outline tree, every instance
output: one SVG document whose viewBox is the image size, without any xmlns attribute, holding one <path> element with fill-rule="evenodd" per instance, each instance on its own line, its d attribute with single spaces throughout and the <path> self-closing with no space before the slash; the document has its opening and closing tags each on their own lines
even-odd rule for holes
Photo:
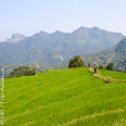
<svg viewBox="0 0 126 126">
<path fill-rule="evenodd" d="M 106 67 L 107 70 L 113 70 L 113 65 L 115 64 L 111 63 L 108 63 Z"/>
<path fill-rule="evenodd" d="M 26 76 L 35 75 L 37 72 L 38 71 L 34 68 L 33 68 L 26 66 L 20 66 L 17 68 L 13 69 L 13 71 L 9 73 L 9 77 L 15 77 L 22 76 Z"/>
<path fill-rule="evenodd" d="M 77 56 L 73 57 L 75 58 L 70 59 L 68 67 L 69 68 L 83 67 L 84 66 L 84 62 L 79 55 Z"/>
<path fill-rule="evenodd" d="M 100 66 L 99 64 L 98 69 L 103 69 L 104 68 L 101 64 Z"/>
</svg>

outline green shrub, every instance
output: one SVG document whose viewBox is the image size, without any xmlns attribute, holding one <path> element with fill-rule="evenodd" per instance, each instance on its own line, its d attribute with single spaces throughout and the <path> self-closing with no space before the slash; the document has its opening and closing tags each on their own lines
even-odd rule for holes
<svg viewBox="0 0 126 126">
<path fill-rule="evenodd" d="M 84 66 L 84 62 L 81 58 L 80 56 L 75 56 L 74 58 L 70 59 L 68 67 L 69 68 L 83 67 Z"/>
<path fill-rule="evenodd" d="M 113 70 L 113 65 L 115 64 L 111 63 L 108 63 L 106 69 L 109 70 Z"/>
<path fill-rule="evenodd" d="M 99 64 L 98 69 L 103 69 L 104 68 L 101 64 L 100 66 Z"/>
<path fill-rule="evenodd" d="M 22 76 L 26 76 L 35 75 L 37 72 L 36 68 L 32 68 L 27 66 L 20 66 L 17 68 L 13 69 L 13 71 L 9 73 L 9 77 L 15 77 Z"/>
</svg>

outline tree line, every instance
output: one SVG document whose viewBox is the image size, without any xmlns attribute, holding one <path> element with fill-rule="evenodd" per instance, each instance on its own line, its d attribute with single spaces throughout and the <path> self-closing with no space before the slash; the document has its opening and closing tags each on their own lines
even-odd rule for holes
<svg viewBox="0 0 126 126">
<path fill-rule="evenodd" d="M 85 65 L 83 59 L 82 60 L 81 56 L 77 55 L 79 56 L 76 56 L 69 60 L 69 63 L 68 68 L 73 68 L 80 67 L 84 67 Z M 113 63 L 109 63 L 105 66 L 107 67 L 104 67 L 101 65 L 96 66 L 99 68 L 97 69 L 104 69 L 104 68 L 108 70 L 113 70 L 114 64 Z M 88 67 L 92 66 L 91 65 L 90 61 L 88 64 Z"/>
<path fill-rule="evenodd" d="M 32 67 L 26 66 L 19 66 L 18 68 L 14 68 L 12 72 L 9 73 L 9 77 L 13 77 L 26 76 L 34 75 L 39 71 L 37 69 Z"/>
<path fill-rule="evenodd" d="M 27 66 L 20 66 L 16 68 L 14 68 L 12 72 L 10 72 L 8 77 L 12 77 L 27 76 L 34 75 L 38 73 L 38 70 L 35 68 Z M 68 68 L 74 68 L 81 67 L 85 67 L 84 61 L 83 60 L 79 54 L 78 56 L 76 56 L 69 60 Z M 107 70 L 113 70 L 113 65 L 115 64 L 111 63 L 108 63 L 106 67 Z M 98 69 L 103 69 L 104 68 L 101 64 L 100 66 L 99 64 Z M 90 65 L 92 64 L 88 63 L 88 67 L 92 66 Z"/>
</svg>

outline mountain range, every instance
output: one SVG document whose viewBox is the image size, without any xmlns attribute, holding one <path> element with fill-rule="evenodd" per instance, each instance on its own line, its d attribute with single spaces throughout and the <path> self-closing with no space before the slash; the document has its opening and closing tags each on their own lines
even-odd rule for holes
<svg viewBox="0 0 126 126">
<path fill-rule="evenodd" d="M 71 33 L 65 33 L 58 31 L 57 31 L 53 33 L 47 33 L 42 31 L 33 35 L 29 37 L 27 37 L 23 35 L 18 34 L 14 34 L 11 38 L 1 43 L 0 44 L 0 66 L 10 65 L 25 64 L 42 64 L 48 66 L 56 66 L 63 63 L 67 61 L 72 57 L 76 55 L 81 55 L 94 54 L 99 52 L 105 49 L 111 48 L 124 38 L 124 37 L 125 36 L 120 33 L 109 32 L 105 30 L 101 29 L 97 27 L 89 28 L 83 27 L 81 27 Z M 100 59 L 102 58 L 97 57 Z"/>
</svg>

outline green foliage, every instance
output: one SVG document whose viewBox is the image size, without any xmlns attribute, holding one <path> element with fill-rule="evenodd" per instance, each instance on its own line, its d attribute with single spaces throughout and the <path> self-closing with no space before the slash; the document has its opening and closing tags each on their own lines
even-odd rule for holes
<svg viewBox="0 0 126 126">
<path fill-rule="evenodd" d="M 113 70 L 113 65 L 115 64 L 111 63 L 108 63 L 106 67 L 107 70 Z"/>
<path fill-rule="evenodd" d="M 98 69 L 103 69 L 104 68 L 101 64 L 100 66 L 99 64 Z"/>
<path fill-rule="evenodd" d="M 78 69 L 56 70 L 43 73 L 39 75 L 33 76 L 25 76 L 17 78 L 9 78 L 5 79 L 6 84 L 5 85 L 6 102 L 5 103 L 5 126 L 63 126 L 125 126 L 126 122 L 126 96 L 125 98 L 126 92 L 126 84 L 112 82 L 112 83 L 108 85 L 102 80 L 92 76 L 92 74 L 88 72 L 87 68 L 80 68 Z M 108 76 L 115 78 L 126 78 L 126 74 L 114 71 L 100 70 L 100 72 L 106 76 L 110 75 Z"/>
<path fill-rule="evenodd" d="M 72 59 L 70 59 L 68 68 L 70 68 L 83 67 L 84 66 L 84 62 L 81 58 L 80 56 L 76 56 Z"/>
<path fill-rule="evenodd" d="M 19 66 L 18 68 L 14 68 L 12 72 L 9 73 L 9 77 L 15 77 L 22 76 L 26 76 L 35 75 L 37 73 L 37 69 L 36 68 L 32 68 L 27 66 Z"/>
</svg>

